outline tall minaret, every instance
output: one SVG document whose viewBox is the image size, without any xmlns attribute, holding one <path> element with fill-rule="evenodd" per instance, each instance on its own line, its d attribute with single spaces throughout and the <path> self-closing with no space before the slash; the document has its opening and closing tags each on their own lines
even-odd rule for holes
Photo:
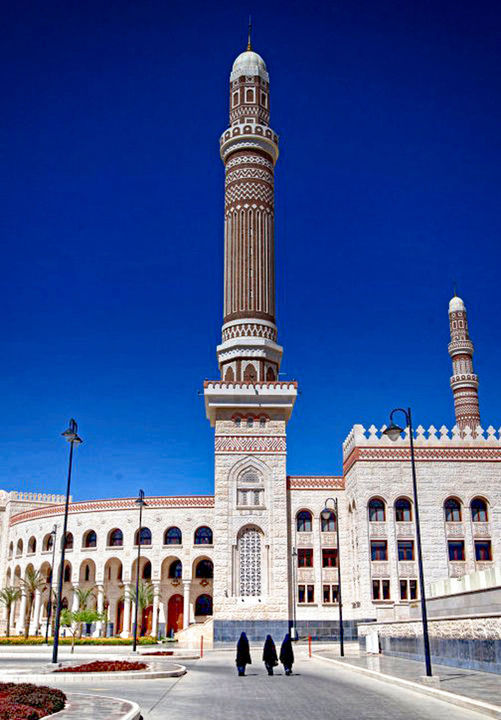
<svg viewBox="0 0 501 720">
<path fill-rule="evenodd" d="M 215 642 L 235 642 L 242 631 L 252 632 L 255 640 L 264 639 L 268 633 L 278 636 L 289 630 L 295 592 L 289 582 L 292 573 L 290 527 L 286 461 L 287 457 L 286 430 L 297 395 L 297 382 L 278 380 L 282 349 L 276 342 L 274 267 L 274 166 L 278 156 L 278 138 L 269 126 L 269 79 L 264 60 L 248 44 L 247 50 L 235 58 L 230 77 L 230 126 L 221 137 L 221 155 L 226 171 L 225 200 L 225 224 L 224 313 L 222 341 L 217 350 L 221 379 L 204 383 L 205 412 L 215 432 L 214 493 L 214 538 L 213 625 Z"/>
<path fill-rule="evenodd" d="M 451 340 L 448 347 L 449 354 L 452 360 L 453 372 L 450 382 L 454 398 L 456 423 L 462 433 L 468 426 L 474 435 L 475 428 L 480 424 L 480 417 L 478 395 L 478 376 L 474 373 L 473 364 L 473 354 L 474 348 L 469 336 L 466 309 L 462 299 L 454 295 L 449 304 L 449 316 Z"/>
<path fill-rule="evenodd" d="M 282 349 L 276 342 L 277 332 L 275 320 L 274 217 L 274 167 L 278 157 L 278 136 L 269 126 L 269 77 L 264 60 L 251 49 L 250 35 L 247 50 L 235 58 L 230 77 L 230 98 L 229 127 L 220 138 L 220 154 L 225 167 L 224 313 L 222 332 L 222 343 L 217 349 L 221 378 L 227 381 L 261 382 L 278 380 Z"/>
</svg>

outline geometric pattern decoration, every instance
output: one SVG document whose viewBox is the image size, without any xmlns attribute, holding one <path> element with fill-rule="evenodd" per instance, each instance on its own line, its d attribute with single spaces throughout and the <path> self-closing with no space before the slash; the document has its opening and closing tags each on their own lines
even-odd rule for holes
<svg viewBox="0 0 501 720">
<path fill-rule="evenodd" d="M 331 490 L 341 490 L 345 488 L 344 478 L 340 476 L 327 476 L 323 477 L 311 476 L 288 476 L 287 481 L 288 490 L 315 490 L 320 489 Z"/>
<path fill-rule="evenodd" d="M 176 507 L 181 508 L 214 508 L 214 496 L 185 496 L 163 497 L 147 497 L 147 507 L 164 508 Z M 126 510 L 137 507 L 136 498 L 126 498 L 97 501 L 72 502 L 69 507 L 69 514 L 77 514 L 82 512 L 110 510 Z M 9 520 L 11 526 L 26 520 L 47 517 L 54 515 L 60 515 L 62 511 L 62 505 L 53 505 L 48 507 L 43 507 L 16 514 Z"/>
<path fill-rule="evenodd" d="M 286 436 L 229 436 L 219 435 L 215 437 L 215 453 L 226 453 L 230 452 L 241 453 L 255 452 L 264 453 L 286 453 Z"/>
<path fill-rule="evenodd" d="M 430 462 L 501 462 L 501 448 L 487 447 L 414 447 L 416 461 Z M 410 449 L 403 447 L 356 447 L 345 461 L 343 465 L 343 471 L 345 475 L 356 461 L 410 461 Z"/>
<path fill-rule="evenodd" d="M 255 528 L 247 528 L 241 534 L 239 540 L 240 580 L 240 596 L 261 596 L 261 534 Z"/>
</svg>

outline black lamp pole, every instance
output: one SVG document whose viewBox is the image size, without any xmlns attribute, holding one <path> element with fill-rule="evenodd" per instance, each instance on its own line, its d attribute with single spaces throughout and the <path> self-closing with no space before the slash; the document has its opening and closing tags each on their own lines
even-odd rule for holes
<svg viewBox="0 0 501 720">
<path fill-rule="evenodd" d="M 334 505 L 334 510 L 336 522 L 337 557 L 338 577 L 338 594 L 339 616 L 339 630 L 340 652 L 340 656 L 344 658 L 344 633 L 343 616 L 342 593 L 341 565 L 340 560 L 339 520 L 338 501 L 337 498 L 326 498 L 325 507 L 321 514 L 324 519 L 328 520 L 332 511 L 328 506 L 328 502 L 332 501 Z"/>
<path fill-rule="evenodd" d="M 298 636 L 297 630 L 296 611 L 297 592 L 296 579 L 297 549 L 294 547 L 292 551 L 292 600 L 293 622 L 294 633 L 293 634 L 293 640 L 297 642 Z"/>
<path fill-rule="evenodd" d="M 138 541 L 138 551 L 137 560 L 136 579 L 135 602 L 134 614 L 133 637 L 133 652 L 136 652 L 137 648 L 137 630 L 138 616 L 139 584 L 140 562 L 141 541 L 142 519 L 142 512 L 143 508 L 146 504 L 144 500 L 144 492 L 141 488 L 139 495 L 135 502 L 139 505 L 139 516 Z"/>
<path fill-rule="evenodd" d="M 50 621 L 51 616 L 52 612 L 52 593 L 53 579 L 55 564 L 55 551 L 56 547 L 57 525 L 54 525 L 53 529 L 50 534 L 51 534 L 53 546 L 52 549 L 52 565 L 50 577 L 49 590 L 49 594 L 47 610 L 46 630 L 45 637 L 45 644 L 48 644 L 48 640 Z"/>
<path fill-rule="evenodd" d="M 84 441 L 77 435 L 78 427 L 76 421 L 71 419 L 67 430 L 62 433 L 63 437 L 70 443 L 70 448 L 68 469 L 67 484 L 63 529 L 61 541 L 61 557 L 58 576 L 58 587 L 55 622 L 52 663 L 57 663 L 58 659 L 59 636 L 63 581 L 66 541 L 70 491 L 73 454 L 74 445 L 79 445 Z"/>
<path fill-rule="evenodd" d="M 426 675 L 432 677 L 432 670 L 427 613 L 424 576 L 419 512 L 414 447 L 411 409 L 395 408 L 390 414 L 390 426 L 383 432 L 392 440 L 397 440 L 401 435 L 403 429 L 393 423 L 393 417 L 396 412 L 402 412 L 406 419 L 406 425 L 409 429 L 410 448 L 413 488 L 414 509 L 416 528 L 416 539 L 418 562 L 421 612 L 422 618 L 424 650 L 425 657 Z"/>
</svg>

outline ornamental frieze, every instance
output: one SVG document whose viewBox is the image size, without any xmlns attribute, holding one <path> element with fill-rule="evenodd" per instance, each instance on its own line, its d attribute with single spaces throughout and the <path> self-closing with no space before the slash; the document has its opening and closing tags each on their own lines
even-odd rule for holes
<svg viewBox="0 0 501 720">
<path fill-rule="evenodd" d="M 215 453 L 226 453 L 230 452 L 241 453 L 257 452 L 262 453 L 278 453 L 282 454 L 286 452 L 286 436 L 257 436 L 217 435 L 215 438 Z"/>
</svg>

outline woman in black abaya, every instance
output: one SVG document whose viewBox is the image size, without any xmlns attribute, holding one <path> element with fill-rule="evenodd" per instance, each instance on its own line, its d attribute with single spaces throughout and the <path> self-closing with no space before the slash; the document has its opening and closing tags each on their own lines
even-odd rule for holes
<svg viewBox="0 0 501 720">
<path fill-rule="evenodd" d="M 291 642 L 290 635 L 286 634 L 282 643 L 280 651 L 280 662 L 284 665 L 285 675 L 290 676 L 292 673 L 292 668 L 294 661 L 294 655 Z"/>
<path fill-rule="evenodd" d="M 250 654 L 249 643 L 245 632 L 242 632 L 237 644 L 236 664 L 239 676 L 245 676 L 245 668 L 247 664 L 252 664 L 252 662 Z"/>
<path fill-rule="evenodd" d="M 263 654 L 262 658 L 268 673 L 271 677 L 274 673 L 273 668 L 278 665 L 278 659 L 275 644 L 271 636 L 272 635 L 267 634 L 263 650 Z"/>
</svg>

